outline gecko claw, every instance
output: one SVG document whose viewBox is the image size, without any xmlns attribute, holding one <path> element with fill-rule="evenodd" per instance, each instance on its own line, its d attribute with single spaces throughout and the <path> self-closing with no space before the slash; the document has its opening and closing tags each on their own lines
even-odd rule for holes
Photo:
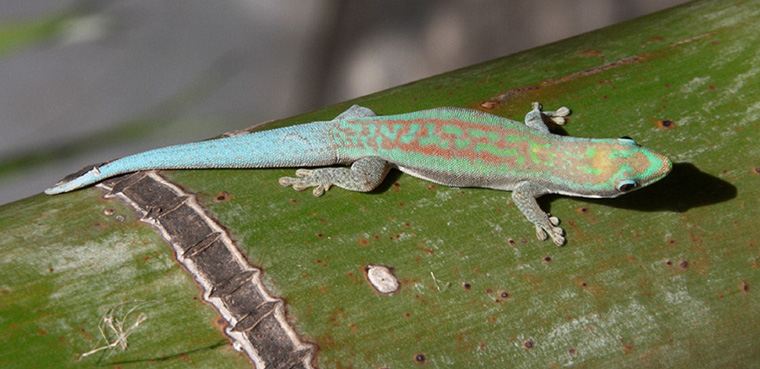
<svg viewBox="0 0 760 369">
<path fill-rule="evenodd" d="M 554 226 L 560 225 L 559 224 L 559 219 L 557 217 L 551 216 L 549 218 L 550 223 Z"/>
<path fill-rule="evenodd" d="M 554 243 L 558 246 L 564 245 L 565 241 L 564 235 L 564 231 L 561 227 L 556 227 L 559 223 L 559 219 L 552 216 L 548 218 L 551 226 L 547 225 L 546 226 L 536 225 L 535 227 L 537 236 L 539 240 L 543 241 L 550 237 Z"/>
<path fill-rule="evenodd" d="M 543 113 L 548 116 L 552 121 L 558 125 L 563 125 L 566 123 L 566 119 L 564 117 L 568 116 L 570 114 L 570 110 L 566 107 L 562 107 L 555 111 L 548 111 Z"/>
</svg>

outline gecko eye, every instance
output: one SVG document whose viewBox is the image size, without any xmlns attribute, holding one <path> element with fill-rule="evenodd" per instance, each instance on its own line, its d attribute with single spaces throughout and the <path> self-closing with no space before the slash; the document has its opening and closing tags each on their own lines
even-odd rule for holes
<svg viewBox="0 0 760 369">
<path fill-rule="evenodd" d="M 624 136 L 619 138 L 620 141 L 624 141 L 638 146 L 638 145 L 631 137 L 627 136 Z"/>
<path fill-rule="evenodd" d="M 618 191 L 623 192 L 628 192 L 633 190 L 639 187 L 639 184 L 634 180 L 625 180 L 627 181 L 620 182 L 617 186 Z"/>
</svg>

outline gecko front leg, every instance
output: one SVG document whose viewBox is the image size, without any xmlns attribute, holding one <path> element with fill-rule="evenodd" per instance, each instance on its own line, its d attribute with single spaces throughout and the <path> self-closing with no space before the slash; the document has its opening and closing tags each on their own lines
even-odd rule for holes
<svg viewBox="0 0 760 369">
<path fill-rule="evenodd" d="M 334 185 L 348 190 L 362 192 L 369 192 L 378 186 L 383 180 L 391 168 L 388 162 L 377 157 L 364 157 L 354 162 L 350 168 L 332 168 L 300 169 L 296 171 L 296 178 L 288 177 L 283 177 L 279 179 L 279 184 L 283 186 L 291 186 L 296 190 L 301 191 L 311 187 L 315 187 L 313 191 L 314 196 L 320 196 L 332 186 Z"/>
<path fill-rule="evenodd" d="M 559 223 L 559 219 L 555 217 L 550 216 L 540 208 L 536 200 L 537 197 L 549 193 L 548 189 L 534 182 L 522 182 L 513 190 L 512 195 L 513 200 L 516 205 L 529 221 L 535 225 L 537 237 L 541 240 L 546 240 L 547 236 L 551 237 L 554 243 L 560 247 L 565 243 L 564 232 L 561 227 L 556 227 Z"/>
<path fill-rule="evenodd" d="M 525 124 L 529 127 L 544 133 L 550 133 L 549 129 L 544 121 L 544 117 L 547 117 L 553 121 L 556 125 L 564 125 L 566 121 L 565 117 L 570 114 L 570 110 L 566 107 L 562 107 L 555 111 L 541 111 L 542 107 L 540 103 L 536 102 L 532 102 L 532 109 L 525 117 Z"/>
</svg>

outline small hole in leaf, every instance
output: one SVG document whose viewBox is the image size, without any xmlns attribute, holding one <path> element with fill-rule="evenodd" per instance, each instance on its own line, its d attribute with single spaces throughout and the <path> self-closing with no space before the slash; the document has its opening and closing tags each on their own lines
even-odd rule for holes
<svg viewBox="0 0 760 369">
<path fill-rule="evenodd" d="M 658 127 L 659 127 L 662 129 L 668 130 L 669 129 L 675 128 L 676 124 L 671 120 L 664 119 L 662 120 L 658 120 L 657 123 Z"/>
<path fill-rule="evenodd" d="M 415 355 L 414 359 L 417 364 L 421 364 L 425 363 L 426 359 L 425 355 L 421 353 Z"/>
<path fill-rule="evenodd" d="M 527 339 L 522 342 L 523 349 L 524 347 L 526 350 L 530 350 L 534 348 L 534 343 L 532 340 L 528 339 Z"/>
</svg>

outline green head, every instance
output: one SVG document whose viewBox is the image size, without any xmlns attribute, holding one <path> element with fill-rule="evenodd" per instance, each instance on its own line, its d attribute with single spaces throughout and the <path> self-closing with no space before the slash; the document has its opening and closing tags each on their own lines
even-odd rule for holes
<svg viewBox="0 0 760 369">
<path fill-rule="evenodd" d="M 627 137 L 617 139 L 593 139 L 586 141 L 579 145 L 578 141 L 566 141 L 565 155 L 571 156 L 574 168 L 568 171 L 568 175 L 564 180 L 570 183 L 567 194 L 578 196 L 593 197 L 616 197 L 651 184 L 665 177 L 672 170 L 672 162 L 666 157 L 639 145 L 633 140 Z"/>
</svg>

